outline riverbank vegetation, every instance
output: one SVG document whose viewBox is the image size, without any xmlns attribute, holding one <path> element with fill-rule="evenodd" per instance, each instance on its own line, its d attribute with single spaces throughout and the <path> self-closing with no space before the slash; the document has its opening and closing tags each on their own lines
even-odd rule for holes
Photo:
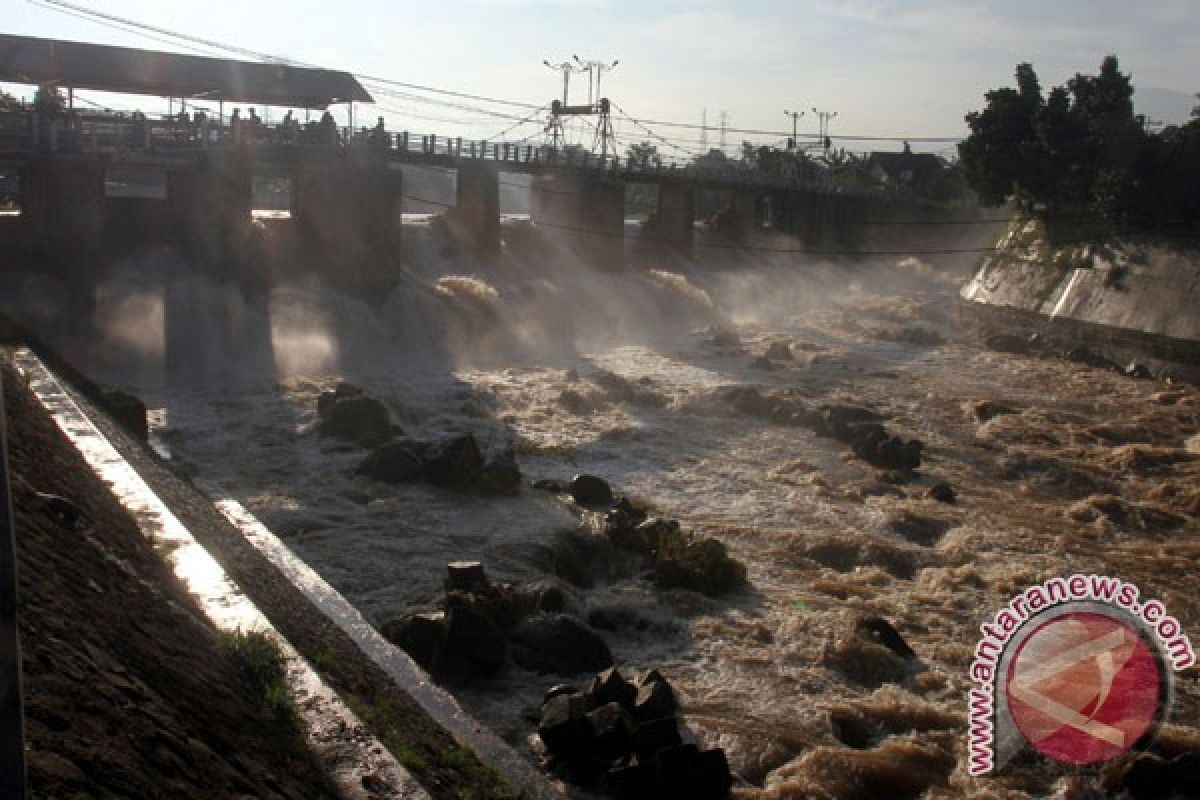
<svg viewBox="0 0 1200 800">
<path fill-rule="evenodd" d="M 1045 93 L 1032 65 L 1023 62 L 1015 68 L 1016 85 L 986 92 L 986 106 L 965 116 L 971 133 L 958 147 L 968 182 L 984 203 L 999 205 L 1011 200 L 1043 218 L 1052 233 L 1079 232 L 1082 219 L 1097 233 L 1157 232 L 1177 235 L 1193 233 L 1200 227 L 1200 107 L 1194 110 L 1188 123 L 1155 130 L 1145 116 L 1134 114 L 1134 90 L 1130 75 L 1120 72 L 1117 56 L 1106 56 L 1097 75 L 1080 74 Z"/>
</svg>

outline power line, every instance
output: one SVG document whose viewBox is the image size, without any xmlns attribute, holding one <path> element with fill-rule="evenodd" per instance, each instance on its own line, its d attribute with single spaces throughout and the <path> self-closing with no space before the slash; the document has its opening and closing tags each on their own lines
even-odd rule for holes
<svg viewBox="0 0 1200 800">
<path fill-rule="evenodd" d="M 232 46 L 149 24 L 140 22 L 61 0 L 35 0 L 45 6 L 61 7 L 62 10 L 69 10 L 115 23 L 134 27 L 155 32 L 180 40 L 187 41 L 220 51 L 233 52 L 250 57 L 256 60 L 266 62 L 302 65 L 292 60 L 278 58 L 245 48 Z"/>
<path fill-rule="evenodd" d="M 208 48 L 209 53 L 191 46 L 186 49 L 209 56 L 212 51 L 238 54 L 266 63 L 278 63 L 301 67 L 318 69 L 323 68 L 318 65 L 190 35 L 82 6 L 62 0 L 27 0 L 33 4 L 38 5 L 83 19 L 88 19 L 99 24 L 107 22 L 108 26 L 177 46 L 179 41 L 186 41 Z M 361 73 L 352 73 L 357 77 L 364 80 L 448 96 L 521 108 L 529 110 L 538 107 L 532 104 L 412 83 Z M 144 31 L 151 31 L 179 40 L 172 42 L 149 35 Z"/>
<path fill-rule="evenodd" d="M 320 66 L 183 33 L 93 9 L 63 0 L 27 0 L 32 4 L 129 33 L 187 49 L 205 55 L 211 54 L 194 46 L 198 45 L 211 51 L 235 53 L 260 61 L 315 68 Z M 531 103 L 452 90 L 362 73 L 352 73 L 357 77 L 366 81 L 454 98 L 510 107 L 530 111 L 540 107 Z M 904 142 L 938 144 L 955 144 L 965 139 L 963 135 L 947 136 L 839 134 L 838 141 L 871 142 Z M 643 118 L 639 122 L 647 126 L 656 126 L 700 131 L 700 144 L 705 145 L 709 128 L 705 120 L 700 124 Z M 780 130 L 730 127 L 726 124 L 723 128 L 724 134 L 786 138 L 789 132 Z M 476 107 L 458 105 L 453 107 L 487 116 L 517 120 L 515 116 Z M 408 95 L 403 98 L 411 102 L 438 103 L 435 99 Z M 792 138 L 810 138 L 824 145 L 823 134 L 797 134 Z M 171 37 L 174 41 L 164 39 L 154 33 Z M 586 71 L 586 63 L 583 68 L 575 71 Z"/>
<path fill-rule="evenodd" d="M 522 102 L 433 87 L 425 85 L 405 82 L 361 73 L 352 73 L 357 77 L 365 80 L 448 96 L 508 106 L 528 110 L 535 109 L 540 107 L 530 103 Z"/>
<path fill-rule="evenodd" d="M 206 50 L 193 46 L 181 44 L 177 41 L 157 36 L 139 29 L 139 25 L 131 21 L 127 24 L 123 24 L 112 21 L 105 21 L 92 17 L 90 9 L 83 13 L 78 13 L 70 9 L 60 7 L 52 0 L 26 0 L 31 4 L 52 11 L 70 16 L 116 30 L 131 34 L 174 47 L 179 47 L 200 55 L 211 57 L 215 52 L 211 49 Z"/>
<path fill-rule="evenodd" d="M 547 110 L 548 106 L 542 106 L 528 116 L 518 121 L 504 130 L 483 139 L 483 141 L 490 141 L 506 135 L 513 130 L 522 125 L 534 122 L 537 116 Z M 527 139 L 532 137 L 526 137 Z"/>
</svg>

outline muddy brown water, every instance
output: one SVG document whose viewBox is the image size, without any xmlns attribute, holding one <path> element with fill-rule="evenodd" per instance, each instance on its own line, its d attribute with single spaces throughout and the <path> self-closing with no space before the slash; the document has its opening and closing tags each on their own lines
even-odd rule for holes
<svg viewBox="0 0 1200 800">
<path fill-rule="evenodd" d="M 685 591 L 661 592 L 634 578 L 605 581 L 571 594 L 577 612 L 610 611 L 625 623 L 603 632 L 623 669 L 659 668 L 678 689 L 689 728 L 700 742 L 725 748 L 748 797 L 1076 796 L 1105 779 L 1100 774 L 1021 760 L 997 777 L 971 779 L 964 768 L 966 671 L 983 622 L 1026 585 L 1080 571 L 1120 575 L 1163 602 L 1193 636 L 1200 636 L 1200 599 L 1191 584 L 1200 545 L 1200 393 L 1061 361 L 990 352 L 957 337 L 950 312 L 956 276 L 912 262 L 880 268 L 787 270 L 774 266 L 724 273 L 592 277 L 575 272 L 430 279 L 430 292 L 401 292 L 380 310 L 304 288 L 276 291 L 268 327 L 274 377 L 229 369 L 186 384 L 147 372 L 108 375 L 147 397 L 154 434 L 181 467 L 241 501 L 375 623 L 437 598 L 446 561 L 481 558 L 493 579 L 554 582 L 541 554 L 548 540 L 581 522 L 557 497 L 527 489 L 515 498 L 481 498 L 417 486 L 389 487 L 349 476 L 364 453 L 313 436 L 316 395 L 338 378 L 352 379 L 386 402 L 406 434 L 424 438 L 469 429 L 490 449 L 514 446 L 527 477 L 567 478 L 576 471 L 604 475 L 618 490 L 700 534 L 718 536 L 749 569 L 748 591 L 717 600 Z M 862 462 L 835 440 L 730 411 L 722 392 L 744 386 L 794 394 L 810 403 L 849 403 L 882 413 L 889 429 L 927 444 L 918 476 L 902 481 Z M 509 741 L 528 749 L 532 726 L 523 715 L 553 679 L 516 670 L 456 692 L 476 715 Z M 853 620 L 864 613 L 887 617 L 918 654 L 920 667 L 894 676 L 876 668 L 877 653 L 856 643 Z M 1200 692 L 1194 670 L 1179 675 L 1163 752 L 1198 747 Z M 875 733 L 864 750 L 847 746 L 846 719 L 861 720 Z M 956 504 L 937 503 L 926 490 L 940 480 L 956 488 Z M 793 358 L 758 360 L 776 342 L 786 346 Z M 946 343 L 911 334 L 911 327 L 939 333 Z M 733 331 L 739 340 L 712 336 L 714 324 Z M 237 361 L 228 350 L 203 364 Z"/>
</svg>

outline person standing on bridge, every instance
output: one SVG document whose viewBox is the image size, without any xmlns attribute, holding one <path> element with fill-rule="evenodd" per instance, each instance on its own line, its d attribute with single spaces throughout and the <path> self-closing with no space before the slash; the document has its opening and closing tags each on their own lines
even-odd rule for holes
<svg viewBox="0 0 1200 800">
<path fill-rule="evenodd" d="M 390 148 L 390 136 L 387 132 L 385 126 L 384 118 L 379 115 L 376 126 L 372 130 L 370 136 L 370 143 L 375 150 L 384 151 Z"/>
<path fill-rule="evenodd" d="M 250 142 L 257 142 L 260 134 L 261 124 L 261 120 L 258 116 L 254 107 L 249 108 L 249 118 L 247 122 L 248 135 Z"/>
<path fill-rule="evenodd" d="M 321 143 L 327 146 L 336 146 L 339 140 L 336 122 L 335 122 L 331 113 L 327 110 L 322 116 L 320 121 Z"/>
</svg>

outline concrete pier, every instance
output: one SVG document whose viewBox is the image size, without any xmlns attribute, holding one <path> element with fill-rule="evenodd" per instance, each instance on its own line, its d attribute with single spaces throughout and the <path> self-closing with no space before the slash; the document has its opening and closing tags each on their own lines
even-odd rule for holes
<svg viewBox="0 0 1200 800">
<path fill-rule="evenodd" d="M 107 159 L 94 157 L 60 158 L 33 159 L 25 164 L 20 180 L 22 219 L 27 239 L 53 263 L 74 259 L 93 247 L 104 233 L 106 218 L 105 187 Z"/>
<path fill-rule="evenodd" d="M 454 238 L 468 249 L 472 255 L 486 263 L 496 262 L 500 254 L 500 222 L 498 173 L 495 163 L 483 161 L 464 161 L 459 164 L 457 172 L 457 204 L 454 210 L 447 212 L 447 223 Z"/>
<path fill-rule="evenodd" d="M 685 185 L 664 182 L 658 186 L 658 202 L 654 235 L 657 240 L 686 253 L 692 252 L 694 244 L 695 203 L 693 190 Z"/>
<path fill-rule="evenodd" d="M 566 246 L 586 265 L 606 271 L 618 271 L 624 268 L 624 214 L 625 182 L 612 176 L 546 173 L 535 176 L 532 188 L 532 210 L 535 223 L 545 228 L 548 235 Z"/>
<path fill-rule="evenodd" d="M 760 205 L 760 201 L 763 195 L 757 189 L 733 189 L 731 193 L 730 202 L 731 226 L 730 233 L 737 241 L 747 241 L 761 228 L 763 220 Z"/>
<path fill-rule="evenodd" d="M 327 263 L 337 267 L 326 276 L 332 286 L 372 292 L 391 284 L 390 266 L 398 261 L 400 253 L 401 206 L 403 181 L 401 171 L 370 164 L 357 165 L 335 160 L 330 162 L 305 165 L 294 173 L 291 195 L 292 226 L 308 260 L 315 264 Z"/>
<path fill-rule="evenodd" d="M 166 220 L 173 229 L 169 235 L 181 244 L 189 259 L 211 269 L 220 271 L 230 266 L 236 255 L 235 249 L 243 227 L 249 225 L 252 202 L 252 175 L 249 163 L 241 158 L 209 161 L 200 167 L 172 170 L 167 173 Z M 149 240 L 161 235 L 161 231 L 146 231 L 142 234 Z"/>
</svg>

